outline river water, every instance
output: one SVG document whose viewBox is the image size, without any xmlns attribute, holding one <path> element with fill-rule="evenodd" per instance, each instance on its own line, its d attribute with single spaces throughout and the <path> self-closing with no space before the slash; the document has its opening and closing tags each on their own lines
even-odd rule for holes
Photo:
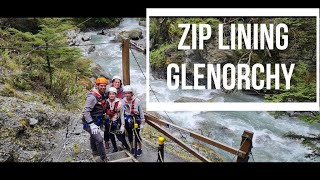
<svg viewBox="0 0 320 180">
<path fill-rule="evenodd" d="M 295 118 L 285 116 L 280 118 L 276 119 L 267 112 L 191 112 L 157 112 L 165 118 L 169 117 L 175 123 L 185 128 L 191 129 L 197 132 L 202 132 L 209 137 L 236 148 L 240 147 L 241 136 L 244 130 L 248 130 L 254 132 L 252 155 L 248 162 L 291 162 L 320 161 L 319 157 L 311 159 L 304 156 L 313 152 L 310 149 L 301 144 L 301 140 L 295 140 L 283 137 L 283 135 L 289 132 L 293 132 L 301 135 L 320 134 L 320 124 L 308 124 Z M 85 33 L 93 38 L 87 43 L 105 43 L 107 44 L 96 45 L 96 50 L 90 54 L 86 53 L 89 47 L 81 47 L 84 51 L 84 56 L 89 58 L 101 66 L 105 71 L 115 75 L 120 75 L 122 78 L 121 51 L 121 43 L 112 41 L 117 33 L 126 30 L 139 29 L 145 31 L 145 27 L 139 25 L 139 20 L 134 18 L 125 18 L 118 27 L 109 30 L 110 34 L 105 36 L 97 35 L 97 32 L 89 32 Z M 240 102 L 253 101 L 257 102 L 262 100 L 254 96 L 246 95 L 242 93 L 227 94 L 214 90 L 186 90 L 168 91 L 166 86 L 166 80 L 156 80 L 150 75 L 150 84 L 160 102 L 172 102 L 180 97 L 195 97 L 207 100 L 215 96 L 215 101 L 224 102 Z M 146 74 L 146 56 L 142 53 L 135 50 L 130 50 L 130 70 L 131 84 L 134 88 L 135 94 L 145 101 L 146 87 L 146 80 L 144 75 Z M 223 155 L 224 159 L 228 162 L 236 160 L 235 156 L 231 154 L 213 147 L 214 150 Z M 150 91 L 150 101 L 157 102 L 156 97 Z"/>
</svg>

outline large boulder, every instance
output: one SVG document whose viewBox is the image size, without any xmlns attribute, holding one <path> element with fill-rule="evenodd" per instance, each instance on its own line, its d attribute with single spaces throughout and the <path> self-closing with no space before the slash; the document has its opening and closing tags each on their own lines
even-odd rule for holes
<svg viewBox="0 0 320 180">
<path fill-rule="evenodd" d="M 90 66 L 91 68 L 95 78 L 102 76 L 103 76 L 110 80 L 112 77 L 113 76 L 109 73 L 104 71 L 102 67 L 98 64 L 94 63 L 91 63 Z"/>
<path fill-rule="evenodd" d="M 138 40 L 143 38 L 142 30 L 134 29 L 136 30 L 123 31 L 119 34 L 122 39 L 125 39 Z"/>
<path fill-rule="evenodd" d="M 91 36 L 85 35 L 83 35 L 81 39 L 83 40 L 81 41 L 87 41 L 91 40 Z"/>
<path fill-rule="evenodd" d="M 140 26 L 144 26 L 145 28 L 146 25 L 146 21 L 144 20 L 140 20 L 139 23 Z"/>
<path fill-rule="evenodd" d="M 208 52 L 206 58 L 207 62 L 211 64 L 223 64 L 221 65 L 228 63 L 236 63 L 237 61 L 236 54 L 235 56 L 234 51 L 230 50 L 225 50 L 216 49 L 212 50 L 208 50 Z"/>
<path fill-rule="evenodd" d="M 88 54 L 90 54 L 90 53 L 95 51 L 96 47 L 95 49 L 95 45 L 91 46 L 90 47 L 88 50 Z"/>
</svg>

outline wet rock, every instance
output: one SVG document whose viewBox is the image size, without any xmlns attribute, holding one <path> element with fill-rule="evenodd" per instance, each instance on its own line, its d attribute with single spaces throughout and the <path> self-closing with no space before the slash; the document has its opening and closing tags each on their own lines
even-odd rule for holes
<svg viewBox="0 0 320 180">
<path fill-rule="evenodd" d="M 299 115 L 299 113 L 294 111 L 287 111 L 288 116 L 291 117 L 298 117 Z"/>
<path fill-rule="evenodd" d="M 144 26 L 145 28 L 146 24 L 146 21 L 142 20 L 140 20 L 139 23 L 140 26 Z"/>
<path fill-rule="evenodd" d="M 222 97 L 214 97 L 210 99 L 205 102 L 224 102 L 224 98 Z"/>
<path fill-rule="evenodd" d="M 37 124 L 38 122 L 38 120 L 34 118 L 29 118 L 29 125 L 33 126 Z"/>
<path fill-rule="evenodd" d="M 90 54 L 90 53 L 95 51 L 95 49 L 96 49 L 94 45 L 92 47 L 91 45 L 89 49 L 88 50 L 88 54 Z"/>
<path fill-rule="evenodd" d="M 141 30 L 131 30 L 129 31 L 123 31 L 119 34 L 122 39 L 125 39 L 138 40 L 143 38 L 143 35 Z"/>
<path fill-rule="evenodd" d="M 272 140 L 270 136 L 266 134 L 262 135 L 260 135 L 256 137 L 255 141 L 257 144 L 261 144 L 271 142 Z"/>
<path fill-rule="evenodd" d="M 99 35 L 107 35 L 107 34 L 103 29 L 102 31 L 97 33 Z"/>
<path fill-rule="evenodd" d="M 178 99 L 173 102 L 206 102 L 206 100 L 198 98 L 188 97 L 182 97 Z"/>
<path fill-rule="evenodd" d="M 83 35 L 81 39 L 83 41 L 87 41 L 91 40 L 91 37 L 87 35 Z"/>
<path fill-rule="evenodd" d="M 71 30 L 66 32 L 66 35 L 71 39 L 72 39 L 76 38 L 79 33 L 79 29 L 75 30 Z"/>
</svg>

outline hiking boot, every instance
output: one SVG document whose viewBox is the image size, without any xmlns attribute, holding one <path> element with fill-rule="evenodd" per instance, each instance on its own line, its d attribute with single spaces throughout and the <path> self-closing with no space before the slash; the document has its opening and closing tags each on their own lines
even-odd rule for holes
<svg viewBox="0 0 320 180">
<path fill-rule="evenodd" d="M 115 149 L 111 152 L 113 153 L 118 152 L 118 149 Z"/>
<path fill-rule="evenodd" d="M 106 142 L 105 145 L 105 149 L 109 149 L 110 147 L 110 146 L 109 142 Z"/>
<path fill-rule="evenodd" d="M 142 152 L 142 150 L 140 149 L 138 149 L 137 154 L 137 156 L 141 156 Z"/>
<path fill-rule="evenodd" d="M 95 156 L 99 156 L 99 155 L 98 151 L 92 151 L 92 155 Z"/>
<path fill-rule="evenodd" d="M 103 158 L 97 157 L 99 158 L 95 158 L 95 161 L 98 162 L 108 162 L 109 160 L 107 157 Z"/>
<path fill-rule="evenodd" d="M 134 155 L 135 153 L 135 149 L 133 147 L 131 150 L 131 154 Z"/>
</svg>

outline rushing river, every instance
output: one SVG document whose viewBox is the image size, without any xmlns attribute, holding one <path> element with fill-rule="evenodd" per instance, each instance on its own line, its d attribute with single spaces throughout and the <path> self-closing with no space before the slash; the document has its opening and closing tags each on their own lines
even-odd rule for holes
<svg viewBox="0 0 320 180">
<path fill-rule="evenodd" d="M 309 159 L 304 156 L 313 152 L 310 149 L 301 144 L 301 140 L 295 140 L 283 137 L 283 135 L 289 132 L 293 132 L 300 135 L 320 134 L 320 124 L 314 124 L 310 125 L 295 118 L 287 117 L 276 119 L 267 112 L 201 112 L 162 112 L 157 112 L 166 118 L 168 113 L 171 120 L 178 125 L 199 132 L 200 130 L 206 133 L 209 137 L 236 148 L 240 147 L 241 136 L 244 130 L 248 130 L 254 133 L 252 154 L 254 158 L 250 157 L 249 163 L 253 161 L 258 162 L 296 162 L 315 161 L 319 162 L 320 158 Z M 82 47 L 84 51 L 84 55 L 103 67 L 103 69 L 113 75 L 120 75 L 122 78 L 122 68 L 121 59 L 122 53 L 120 47 L 122 43 L 114 41 L 116 34 L 124 30 L 139 29 L 145 31 L 145 27 L 139 25 L 139 20 L 132 18 L 125 18 L 119 26 L 107 31 L 114 32 L 107 35 L 97 35 L 97 32 L 89 32 L 85 33 L 93 38 L 87 43 L 101 44 L 96 46 L 95 51 L 89 54 L 87 53 L 88 47 Z M 180 97 L 196 97 L 205 100 L 215 97 L 215 101 L 224 102 L 231 102 L 262 101 L 259 98 L 241 93 L 227 94 L 214 90 L 186 90 L 168 91 L 166 83 L 166 80 L 154 80 L 151 74 L 150 84 L 160 102 L 172 102 Z M 144 54 L 135 50 L 130 50 L 130 70 L 131 84 L 135 90 L 135 94 L 140 97 L 145 97 L 146 92 L 146 82 L 144 74 L 146 74 L 146 58 Z M 212 148 L 224 156 L 225 161 L 236 161 L 234 155 L 215 148 Z M 150 101 L 157 102 L 155 96 L 150 91 Z"/>
</svg>

